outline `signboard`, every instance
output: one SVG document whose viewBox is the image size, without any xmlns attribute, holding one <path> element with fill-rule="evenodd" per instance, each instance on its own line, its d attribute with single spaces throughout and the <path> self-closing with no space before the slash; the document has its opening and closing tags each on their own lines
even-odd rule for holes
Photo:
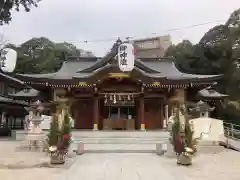
<svg viewBox="0 0 240 180">
<path fill-rule="evenodd" d="M 128 43 L 124 43 L 120 45 L 118 49 L 118 63 L 119 67 L 122 72 L 129 72 L 133 70 L 134 66 L 134 62 L 135 58 L 134 53 L 134 48 L 132 44 Z"/>
</svg>

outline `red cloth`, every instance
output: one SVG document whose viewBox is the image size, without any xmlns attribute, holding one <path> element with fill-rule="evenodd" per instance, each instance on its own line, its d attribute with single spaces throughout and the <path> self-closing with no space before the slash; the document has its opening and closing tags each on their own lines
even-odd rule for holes
<svg viewBox="0 0 240 180">
<path fill-rule="evenodd" d="M 174 142 L 175 140 L 175 150 L 177 153 L 181 153 L 182 151 L 182 143 L 180 135 L 175 135 Z"/>
<path fill-rule="evenodd" d="M 63 137 L 64 140 L 67 140 L 70 136 L 71 138 L 71 134 L 64 134 Z"/>
</svg>

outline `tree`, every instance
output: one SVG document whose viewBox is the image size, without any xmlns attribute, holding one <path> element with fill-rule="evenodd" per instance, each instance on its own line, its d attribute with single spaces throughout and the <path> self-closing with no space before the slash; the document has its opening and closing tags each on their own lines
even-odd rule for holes
<svg viewBox="0 0 240 180">
<path fill-rule="evenodd" d="M 177 67 L 182 71 L 187 73 L 198 74 L 223 74 L 224 77 L 221 83 L 218 87 L 218 90 L 229 95 L 229 100 L 234 102 L 234 104 L 240 104 L 240 97 L 239 93 L 240 83 L 240 21 L 240 8 L 232 13 L 228 19 L 225 24 L 218 25 L 212 28 L 207 32 L 204 35 L 199 42 L 191 47 L 184 45 L 182 42 L 169 48 L 166 54 L 168 56 L 174 56 L 176 60 Z M 225 105 L 221 113 L 225 112 L 223 115 L 219 114 L 224 119 L 234 116 L 236 120 L 240 118 L 239 113 L 235 112 L 236 109 L 239 111 L 239 107 L 235 109 L 226 105 Z"/>
<path fill-rule="evenodd" d="M 93 54 L 87 51 L 87 52 L 81 49 L 79 49 L 74 45 L 70 43 L 65 42 L 61 43 L 56 43 L 44 37 L 39 37 L 41 38 L 33 38 L 25 42 L 19 46 L 11 47 L 14 49 L 18 52 L 18 58 L 15 72 L 18 73 L 48 73 L 55 72 L 60 68 L 62 64 L 65 59 L 65 56 L 81 56 L 86 54 L 92 56 L 93 56 Z"/>
<path fill-rule="evenodd" d="M 7 24 L 12 20 L 12 14 L 11 12 L 14 8 L 17 11 L 19 11 L 21 6 L 23 7 L 26 12 L 29 12 L 32 6 L 38 7 L 37 6 L 37 4 L 42 0 L 1 0 L 0 3 L 0 25 Z"/>
<path fill-rule="evenodd" d="M 181 70 L 185 70 L 188 71 L 189 63 L 185 61 L 189 60 L 187 58 L 183 59 L 183 57 L 188 57 L 192 55 L 193 53 L 193 44 L 188 40 L 183 40 L 183 41 L 177 44 L 178 45 L 173 45 L 168 48 L 165 54 L 166 57 L 171 56 L 175 58 L 176 59 L 176 63 L 177 67 Z"/>
</svg>

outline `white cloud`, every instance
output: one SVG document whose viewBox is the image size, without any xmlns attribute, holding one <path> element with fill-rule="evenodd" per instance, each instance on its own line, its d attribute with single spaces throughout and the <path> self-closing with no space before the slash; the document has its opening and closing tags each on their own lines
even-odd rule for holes
<svg viewBox="0 0 240 180">
<path fill-rule="evenodd" d="M 218 20 L 227 20 L 232 11 L 240 7 L 240 0 L 180 0 L 124 0 L 120 1 L 106 0 L 90 0 L 86 1 L 80 0 L 44 0 L 40 3 L 38 8 L 33 8 L 30 13 L 22 12 L 14 13 L 12 22 L 7 26 L 0 27 L 0 33 L 3 33 L 12 43 L 21 43 L 33 37 L 38 37 L 43 36 L 56 41 L 65 41 L 72 42 L 80 48 L 91 50 L 97 55 L 103 55 L 109 49 L 113 42 L 83 43 L 84 40 L 105 39 L 132 36 L 150 36 L 154 33 L 161 35 L 168 33 L 164 30 L 188 26 L 195 24 Z M 174 32 L 169 32 L 174 43 L 181 41 L 183 39 L 188 39 L 196 43 L 203 35 L 207 30 L 219 23 L 215 23 L 203 26 Z"/>
</svg>

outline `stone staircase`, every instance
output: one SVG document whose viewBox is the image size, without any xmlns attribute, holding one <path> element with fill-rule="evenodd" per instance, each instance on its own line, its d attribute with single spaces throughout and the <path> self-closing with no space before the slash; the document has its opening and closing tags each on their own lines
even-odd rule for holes
<svg viewBox="0 0 240 180">
<path fill-rule="evenodd" d="M 145 132 L 139 131 L 73 131 L 72 134 L 74 138 L 76 144 L 83 142 L 84 146 L 85 153 L 141 153 L 155 153 L 156 149 L 156 144 L 166 142 L 168 139 L 168 132 L 162 131 L 143 131 Z"/>
<path fill-rule="evenodd" d="M 84 145 L 84 152 L 87 153 L 156 153 L 156 144 L 166 143 L 169 137 L 169 133 L 165 131 L 124 131 L 85 131 L 73 130 L 72 134 L 75 142 L 72 146 L 75 150 L 76 148 L 81 141 Z M 223 147 L 217 145 L 213 145 L 212 142 L 204 142 L 198 142 L 198 151 L 204 153 L 208 153 L 223 151 Z M 13 139 L 23 142 L 26 138 L 27 132 L 23 131 L 17 131 L 13 137 Z M 45 135 L 49 132 L 45 131 Z"/>
</svg>

